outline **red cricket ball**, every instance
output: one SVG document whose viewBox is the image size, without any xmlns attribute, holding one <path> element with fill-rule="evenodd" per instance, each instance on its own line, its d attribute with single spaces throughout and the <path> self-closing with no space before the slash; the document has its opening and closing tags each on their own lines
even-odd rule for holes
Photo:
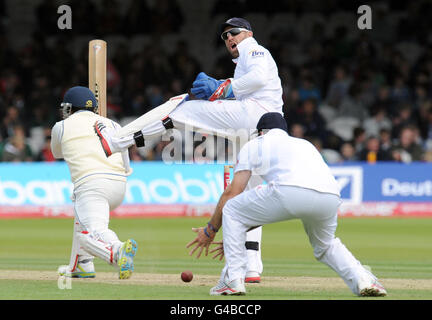
<svg viewBox="0 0 432 320">
<path fill-rule="evenodd" d="M 192 281 L 193 277 L 193 273 L 191 271 L 187 270 L 181 273 L 181 278 L 184 282 L 188 282 Z"/>
</svg>

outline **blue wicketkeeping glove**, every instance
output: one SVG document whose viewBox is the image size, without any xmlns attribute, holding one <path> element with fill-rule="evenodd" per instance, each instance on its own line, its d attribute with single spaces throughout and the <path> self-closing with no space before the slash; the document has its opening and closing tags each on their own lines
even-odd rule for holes
<svg viewBox="0 0 432 320">
<path fill-rule="evenodd" d="M 200 72 L 197 76 L 194 81 L 206 79 L 211 79 L 215 80 L 215 79 L 209 76 L 205 73 L 204 72 Z"/>
<path fill-rule="evenodd" d="M 213 78 L 207 75 L 203 72 L 200 72 L 193 83 L 193 87 L 191 88 L 191 92 L 196 98 L 201 99 L 207 100 L 211 97 L 213 93 L 224 81 L 220 81 Z"/>
</svg>

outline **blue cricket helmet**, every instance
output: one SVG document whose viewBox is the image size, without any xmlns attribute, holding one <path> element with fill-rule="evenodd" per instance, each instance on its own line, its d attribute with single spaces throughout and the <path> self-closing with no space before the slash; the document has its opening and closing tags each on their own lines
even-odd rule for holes
<svg viewBox="0 0 432 320">
<path fill-rule="evenodd" d="M 80 86 L 76 86 L 69 89 L 65 94 L 61 106 L 63 113 L 63 118 L 66 119 L 73 112 L 72 108 L 86 110 L 91 111 L 96 113 L 98 109 L 98 105 L 96 97 L 90 89 L 86 87 Z"/>
<path fill-rule="evenodd" d="M 229 26 L 234 27 L 244 28 L 250 31 L 252 31 L 252 29 L 251 25 L 247 20 L 243 18 L 242 18 L 235 17 L 231 18 L 226 21 L 219 26 L 219 33 L 222 34 L 222 33 L 225 29 L 225 28 Z"/>
<path fill-rule="evenodd" d="M 259 120 L 256 127 L 258 132 L 262 130 L 278 128 L 287 132 L 288 132 L 287 122 L 281 114 L 277 112 L 268 112 L 263 115 Z"/>
</svg>

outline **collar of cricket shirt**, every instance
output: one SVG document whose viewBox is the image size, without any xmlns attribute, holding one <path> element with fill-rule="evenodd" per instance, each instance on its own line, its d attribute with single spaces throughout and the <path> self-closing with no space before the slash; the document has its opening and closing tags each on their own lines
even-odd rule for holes
<svg viewBox="0 0 432 320">
<path fill-rule="evenodd" d="M 237 46 L 237 48 L 239 52 L 239 57 L 232 59 L 233 62 L 237 64 L 238 62 L 238 60 L 241 55 L 243 50 L 247 50 L 247 47 L 254 44 L 257 44 L 257 41 L 252 37 L 248 37 L 240 42 Z"/>
</svg>

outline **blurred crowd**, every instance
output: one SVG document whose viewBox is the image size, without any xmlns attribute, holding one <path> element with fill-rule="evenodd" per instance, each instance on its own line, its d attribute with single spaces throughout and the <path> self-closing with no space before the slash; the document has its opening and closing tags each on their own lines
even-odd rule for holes
<svg viewBox="0 0 432 320">
<path fill-rule="evenodd" d="M 272 32 L 268 38 L 256 40 L 270 50 L 278 66 L 283 87 L 284 113 L 291 135 L 307 139 L 315 145 L 328 163 L 340 163 L 348 161 L 394 161 L 406 163 L 414 161 L 432 161 L 432 43 L 427 32 L 429 22 L 421 17 L 432 16 L 432 4 L 427 1 L 406 2 L 388 1 L 387 12 L 410 12 L 394 28 L 392 37 L 377 39 L 372 33 L 379 30 L 366 30 L 351 39 L 345 26 L 337 27 L 331 35 L 324 34 L 322 24 L 316 23 L 307 36 L 286 29 Z M 137 52 L 132 53 L 126 42 L 118 42 L 108 62 L 108 115 L 121 123 L 139 116 L 174 96 L 189 90 L 196 75 L 202 70 L 219 79 L 232 77 L 234 65 L 226 53 L 218 56 L 213 65 L 202 65 L 198 56 L 202 53 L 181 37 L 170 54 L 159 43 L 160 38 L 177 32 L 188 22 L 181 8 L 181 1 L 169 0 L 157 0 L 150 6 L 147 1 L 131 0 L 124 14 L 120 14 L 121 1 L 103 0 L 103 6 L 97 6 L 91 1 L 70 1 L 75 19 L 91 20 L 85 25 L 74 24 L 73 30 L 61 34 L 56 26 L 58 16 L 48 13 L 57 10 L 57 1 L 45 0 L 34 11 L 37 23 L 30 42 L 20 49 L 15 49 L 8 36 L 8 23 L 2 23 L 0 27 L 0 161 L 55 161 L 49 149 L 51 127 L 61 119 L 57 109 L 64 93 L 71 86 L 88 83 L 87 45 L 83 46 L 79 54 L 74 56 L 74 39 L 80 35 L 95 34 L 101 37 L 112 34 L 120 35 L 126 39 L 141 34 L 148 35 L 152 40 Z M 239 16 L 248 12 L 258 12 L 270 16 L 276 12 L 290 12 L 300 16 L 310 9 L 310 1 L 278 1 L 268 6 L 256 1 L 231 0 L 215 2 L 208 19 L 216 15 Z M 144 150 L 131 149 L 131 158 L 136 161 L 159 160 L 168 141 L 156 141 Z M 332 0 L 316 9 L 324 16 L 329 15 L 332 7 L 344 10 L 344 1 Z M 396 44 L 401 42 L 413 44 L 421 50 L 414 58 L 399 50 Z M 4 1 L 0 1 L 0 21 L 7 21 L 8 11 Z M 213 43 L 213 37 L 209 37 L 209 45 L 215 45 L 215 53 L 224 42 Z"/>
</svg>

